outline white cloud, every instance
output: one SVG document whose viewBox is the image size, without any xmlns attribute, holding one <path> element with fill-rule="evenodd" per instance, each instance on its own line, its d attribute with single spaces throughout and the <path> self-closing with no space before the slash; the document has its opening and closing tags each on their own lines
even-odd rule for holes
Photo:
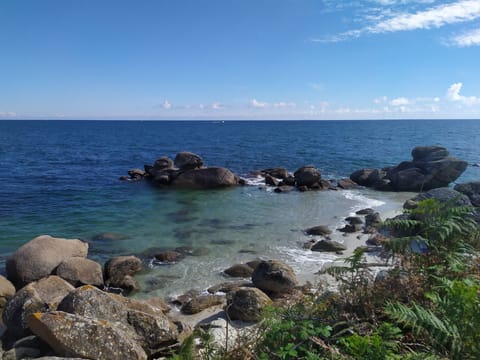
<svg viewBox="0 0 480 360">
<path fill-rule="evenodd" d="M 475 96 L 466 96 L 460 95 L 460 92 L 463 85 L 463 83 L 459 82 L 451 85 L 447 91 L 447 96 L 446 94 L 447 99 L 451 101 L 460 103 L 471 106 L 472 105 L 480 104 L 480 98 Z"/>
<path fill-rule="evenodd" d="M 3 118 L 12 118 L 17 116 L 18 115 L 14 112 L 9 111 L 5 112 L 0 111 L 0 117 Z"/>
<path fill-rule="evenodd" d="M 292 102 L 285 102 L 281 101 L 281 102 L 274 103 L 273 106 L 276 108 L 294 108 L 296 107 L 296 103 Z"/>
<path fill-rule="evenodd" d="M 265 108 L 269 106 L 270 105 L 266 102 L 262 102 L 255 99 L 252 99 L 250 103 L 251 103 L 251 107 L 252 106 L 255 108 Z"/>
<path fill-rule="evenodd" d="M 390 105 L 395 106 L 402 106 L 409 105 L 411 103 L 410 100 L 404 97 L 398 97 L 400 98 L 396 98 L 391 101 L 390 100 Z"/>
<path fill-rule="evenodd" d="M 376 104 L 386 103 L 388 101 L 388 97 L 387 96 L 383 96 L 381 97 L 380 97 L 373 99 L 373 102 Z"/>
<path fill-rule="evenodd" d="M 162 104 L 163 109 L 167 109 L 165 110 L 171 109 L 172 105 L 168 100 L 165 100 Z"/>
<path fill-rule="evenodd" d="M 480 28 L 478 29 L 472 30 L 464 33 L 464 34 L 453 37 L 448 43 L 453 45 L 455 46 L 464 47 L 475 46 L 480 45 Z"/>
<path fill-rule="evenodd" d="M 464 0 L 442 5 L 412 14 L 402 14 L 381 22 L 373 26 L 366 29 L 367 32 L 378 33 L 424 29 L 437 28 L 448 24 L 452 24 L 461 22 L 470 21 L 480 17 L 480 1 L 476 0 Z"/>
<path fill-rule="evenodd" d="M 337 42 L 359 37 L 365 34 L 374 34 L 425 29 L 439 28 L 446 25 L 460 23 L 474 20 L 480 18 L 480 0 L 461 0 L 445 4 L 414 12 L 407 12 L 391 15 L 389 11 L 381 14 L 377 17 L 384 20 L 378 21 L 372 25 L 359 29 L 352 30 L 326 38 L 314 39 L 310 41 L 319 42 Z M 457 42 L 464 42 L 467 47 L 470 41 L 477 41 L 477 32 L 463 37 L 459 36 Z M 408 1 L 398 1 L 378 0 L 375 2 L 385 5 L 390 5 L 394 3 L 408 3 Z M 433 3 L 430 1 L 417 1 L 417 3 Z M 384 15 L 389 16 L 386 20 Z"/>
<path fill-rule="evenodd" d="M 217 102 L 213 103 L 212 103 L 210 107 L 212 108 L 210 109 L 216 110 L 220 110 L 226 108 L 223 105 Z"/>
</svg>

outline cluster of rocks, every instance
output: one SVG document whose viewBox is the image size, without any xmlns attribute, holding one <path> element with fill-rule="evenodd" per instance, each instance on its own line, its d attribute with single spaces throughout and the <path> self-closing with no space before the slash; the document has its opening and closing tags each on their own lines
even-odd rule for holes
<svg viewBox="0 0 480 360">
<path fill-rule="evenodd" d="M 350 179 L 341 179 L 337 181 L 328 180 L 321 177 L 321 173 L 319 169 L 312 165 L 306 165 L 298 169 L 292 174 L 284 167 L 264 169 L 255 174 L 265 177 L 265 185 L 275 187 L 274 191 L 280 193 L 289 192 L 296 189 L 302 192 L 312 190 L 326 190 L 349 189 L 358 187 L 358 185 Z"/>
<path fill-rule="evenodd" d="M 378 228 L 383 223 L 379 213 L 370 208 L 357 211 L 355 216 L 350 216 L 344 219 L 346 223 L 344 227 L 337 229 L 337 231 L 347 234 L 350 233 L 355 233 L 363 231 L 366 234 L 370 234 L 370 238 L 379 237 Z M 333 252 L 340 254 L 348 248 L 345 245 L 337 241 L 331 239 L 332 230 L 331 230 L 325 225 L 318 225 L 304 230 L 305 235 L 312 236 L 310 240 L 303 244 L 303 248 L 318 252 Z M 378 245 L 371 242 L 366 245 Z"/>
<path fill-rule="evenodd" d="M 361 169 L 351 174 L 350 179 L 360 185 L 383 191 L 425 191 L 436 188 L 445 187 L 456 180 L 465 170 L 469 166 L 467 162 L 450 156 L 446 148 L 439 146 L 425 146 L 421 147 L 415 147 L 412 151 L 412 161 L 404 161 L 397 165 L 380 169 Z"/>
<path fill-rule="evenodd" d="M 199 155 L 189 152 L 179 152 L 173 160 L 165 156 L 157 159 L 153 165 L 145 165 L 144 170 L 140 169 L 132 169 L 128 171 L 128 176 L 122 176 L 120 180 L 135 181 L 145 179 L 150 180 L 154 185 L 178 188 L 201 189 L 209 189 L 229 187 L 244 184 L 244 181 L 227 168 L 221 167 L 206 167 L 203 160 Z"/>
<path fill-rule="evenodd" d="M 244 264 L 237 264 L 224 271 L 231 277 L 249 279 L 234 282 L 229 281 L 210 287 L 207 294 L 192 290 L 172 300 L 172 302 L 180 307 L 181 312 L 187 315 L 195 314 L 216 305 L 223 305 L 227 317 L 231 320 L 239 320 L 245 322 L 258 322 L 265 307 L 289 296 L 300 290 L 297 278 L 292 268 L 283 262 L 276 260 L 257 260 Z"/>
<path fill-rule="evenodd" d="M 120 288 L 124 293 L 139 288 L 133 275 L 142 269 L 142 260 L 133 256 L 123 256 L 110 259 L 102 270 L 101 265 L 87 258 L 88 243 L 75 239 L 61 239 L 44 235 L 36 238 L 25 244 L 9 257 L 6 266 L 8 280 L 0 275 L 0 302 L 3 322 L 7 330 L 2 339 L 4 352 L 3 359 L 36 358 L 43 356 L 114 359 L 124 358 L 133 359 L 149 359 L 168 353 L 172 347 L 177 347 L 189 332 L 188 328 L 168 315 L 169 308 L 161 298 L 153 298 L 148 301 L 138 301 L 107 291 L 111 287 Z"/>
</svg>

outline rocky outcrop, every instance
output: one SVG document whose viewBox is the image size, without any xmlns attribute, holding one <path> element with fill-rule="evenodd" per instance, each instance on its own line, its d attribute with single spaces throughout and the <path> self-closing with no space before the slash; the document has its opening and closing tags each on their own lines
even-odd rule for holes
<svg viewBox="0 0 480 360">
<path fill-rule="evenodd" d="M 414 208 L 416 203 L 423 200 L 430 199 L 434 199 L 440 203 L 446 205 L 450 207 L 457 206 L 470 206 L 472 205 L 468 196 L 462 193 L 450 188 L 436 188 L 438 189 L 433 189 L 426 192 L 422 193 L 407 201 L 410 207 Z"/>
<path fill-rule="evenodd" d="M 458 184 L 453 189 L 469 197 L 471 204 L 476 207 L 480 207 L 480 181 L 476 181 L 474 182 L 470 182 L 466 183 Z"/>
<path fill-rule="evenodd" d="M 293 270 L 289 265 L 277 260 L 270 260 L 266 261 L 261 261 L 256 267 L 252 275 L 252 281 L 255 286 L 265 292 L 278 293 L 286 292 L 298 285 L 298 280 Z"/>
<path fill-rule="evenodd" d="M 226 312 L 231 320 L 239 320 L 247 322 L 258 322 L 261 318 L 264 308 L 272 303 L 271 299 L 263 292 L 259 289 L 255 288 L 241 288 L 228 294 L 227 301 Z"/>
<path fill-rule="evenodd" d="M 458 178 L 465 170 L 468 165 L 466 161 L 460 160 L 449 156 L 449 152 L 446 148 L 438 146 L 423 146 L 412 149 L 412 160 L 402 162 L 396 166 L 380 169 L 365 169 L 359 170 L 351 174 L 350 179 L 363 186 L 372 187 L 378 190 L 409 191 L 417 191 L 428 190 L 447 186 Z"/>
<path fill-rule="evenodd" d="M 300 168 L 295 171 L 294 174 L 295 181 L 297 186 L 300 187 L 302 186 L 311 187 L 318 183 L 321 178 L 321 174 L 319 170 L 315 166 L 311 165 L 307 165 Z"/>
<path fill-rule="evenodd" d="M 204 168 L 188 170 L 180 173 L 174 178 L 170 184 L 171 185 L 178 188 L 201 189 L 210 189 L 234 186 L 238 184 L 238 178 L 228 169 L 220 167 L 210 167 L 208 168 Z"/>
<path fill-rule="evenodd" d="M 3 311 L 3 309 L 8 301 L 14 296 L 16 291 L 14 285 L 7 279 L 1 275 L 0 276 L 0 316 L 2 315 Z"/>
<path fill-rule="evenodd" d="M 15 251 L 12 256 L 8 258 L 6 265 L 7 275 L 8 279 L 14 283 L 18 289 L 29 283 L 51 275 L 61 262 L 72 257 L 86 257 L 88 252 L 88 244 L 78 239 L 71 239 L 55 238 L 48 235 L 42 235 L 31 240 Z"/>
<path fill-rule="evenodd" d="M 142 178 L 151 180 L 153 184 L 164 187 L 195 189 L 211 189 L 228 187 L 245 184 L 245 182 L 228 169 L 223 167 L 204 167 L 204 161 L 199 155 L 189 152 L 179 152 L 176 156 L 174 161 L 167 157 L 162 157 L 156 160 L 153 166 L 149 165 L 145 165 L 145 172 L 143 177 L 137 172 L 128 175 L 131 177 L 121 177 L 121 180 L 137 181 Z"/>
</svg>

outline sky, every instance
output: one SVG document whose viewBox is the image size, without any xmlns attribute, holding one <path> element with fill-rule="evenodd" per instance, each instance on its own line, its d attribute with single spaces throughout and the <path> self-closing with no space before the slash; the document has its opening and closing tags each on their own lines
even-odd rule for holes
<svg viewBox="0 0 480 360">
<path fill-rule="evenodd" d="M 393 119 L 480 118 L 480 0 L 365 0 L 359 1 L 307 0 L 0 0 L 0 119 L 274 119 Z"/>
</svg>

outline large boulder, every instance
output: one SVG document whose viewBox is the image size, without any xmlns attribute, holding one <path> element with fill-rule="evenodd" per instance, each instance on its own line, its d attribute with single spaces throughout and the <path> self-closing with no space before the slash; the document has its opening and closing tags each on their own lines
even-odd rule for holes
<svg viewBox="0 0 480 360">
<path fill-rule="evenodd" d="M 331 234 L 332 232 L 328 227 L 327 225 L 320 225 L 316 226 L 306 229 L 305 232 L 307 235 L 324 236 Z"/>
<path fill-rule="evenodd" d="M 195 297 L 185 303 L 181 309 L 181 313 L 189 315 L 196 314 L 210 307 L 223 304 L 224 298 L 223 296 L 216 295 L 212 295 L 202 295 L 198 297 Z"/>
<path fill-rule="evenodd" d="M 472 205 L 476 207 L 480 207 L 480 181 L 476 181 L 474 182 L 470 182 L 466 183 L 458 184 L 453 189 L 469 197 L 470 200 Z"/>
<path fill-rule="evenodd" d="M 238 179 L 229 169 L 220 167 L 211 167 L 207 168 L 192 169 L 182 172 L 172 181 L 171 185 L 172 185 L 178 188 L 203 189 L 210 189 L 234 186 L 238 184 Z"/>
<path fill-rule="evenodd" d="M 396 166 L 383 169 L 365 169 L 359 170 L 351 174 L 350 178 L 358 184 L 369 187 L 373 187 L 379 190 L 410 191 L 425 191 L 436 188 L 445 187 L 449 184 L 454 181 L 464 172 L 468 165 L 466 161 L 460 160 L 449 156 L 449 152 L 446 148 L 439 146 L 423 146 L 412 149 L 412 160 L 402 162 Z"/>
<path fill-rule="evenodd" d="M 88 252 L 88 244 L 78 239 L 71 239 L 55 238 L 48 235 L 42 235 L 31 240 L 15 251 L 11 257 L 7 260 L 6 267 L 8 279 L 14 283 L 18 289 L 29 283 L 51 275 L 59 264 L 66 259 L 73 257 L 86 257 Z"/>
<path fill-rule="evenodd" d="M 140 344 L 149 356 L 171 345 L 176 343 L 179 335 L 177 327 L 162 311 L 148 304 L 143 304 L 133 301 L 121 300 L 121 297 L 104 292 L 92 286 L 87 285 L 76 289 L 66 296 L 58 306 L 58 310 L 83 317 L 106 321 L 121 324 L 116 326 L 126 332 Z"/>
<path fill-rule="evenodd" d="M 195 169 L 200 168 L 202 167 L 204 163 L 203 159 L 199 156 L 193 153 L 189 152 L 181 152 L 176 155 L 175 160 L 175 164 L 181 171 Z"/>
<path fill-rule="evenodd" d="M 280 179 L 286 179 L 289 175 L 289 173 L 287 169 L 285 168 L 270 168 L 261 170 L 262 175 L 269 175 L 275 178 Z"/>
<path fill-rule="evenodd" d="M 232 277 L 238 277 L 247 278 L 251 277 L 254 270 L 255 269 L 247 264 L 235 264 L 230 267 L 224 270 L 224 273 Z"/>
<path fill-rule="evenodd" d="M 7 303 L 2 316 L 3 320 L 9 331 L 16 339 L 30 334 L 27 321 L 29 316 L 36 312 L 43 312 L 52 309 L 56 309 L 58 305 L 67 294 L 74 290 L 73 286 L 64 280 L 57 276 L 49 276 L 49 277 L 30 283 L 17 292 Z"/>
<path fill-rule="evenodd" d="M 76 287 L 83 285 L 92 285 L 100 287 L 103 286 L 103 279 L 102 266 L 98 263 L 89 259 L 78 257 L 73 257 L 63 261 L 56 269 L 56 274 Z"/>
<path fill-rule="evenodd" d="M 252 281 L 255 286 L 265 292 L 278 293 L 286 292 L 298 285 L 298 280 L 293 270 L 289 265 L 277 260 L 270 260 L 266 261 L 261 261 L 256 267 L 252 275 Z"/>
<path fill-rule="evenodd" d="M 263 292 L 259 289 L 255 288 L 241 288 L 232 292 L 227 295 L 227 301 L 226 312 L 231 320 L 239 320 L 247 322 L 258 322 L 261 318 L 264 308 L 272 303 L 271 299 Z"/>
<path fill-rule="evenodd" d="M 67 313 L 59 311 L 53 311 L 48 313 L 34 313 L 29 318 L 29 326 L 33 333 L 49 344 L 56 354 L 65 357 L 76 357 L 90 359 L 103 359 L 107 360 L 130 359 L 147 360 L 147 355 L 140 345 L 132 339 L 130 334 L 117 327 L 113 323 L 106 321 Z"/>
<path fill-rule="evenodd" d="M 308 165 L 302 167 L 298 169 L 294 172 L 294 176 L 296 184 L 299 187 L 303 186 L 310 187 L 319 182 L 321 178 L 321 173 L 317 168 L 312 165 Z"/>
<path fill-rule="evenodd" d="M 419 194 L 410 200 L 417 204 L 420 201 L 428 199 L 435 199 L 438 203 L 444 204 L 448 207 L 457 206 L 471 206 L 470 200 L 468 196 L 459 192 L 454 189 L 449 188 L 445 187 L 446 188 L 441 188 L 433 189 L 423 193 Z"/>
</svg>

